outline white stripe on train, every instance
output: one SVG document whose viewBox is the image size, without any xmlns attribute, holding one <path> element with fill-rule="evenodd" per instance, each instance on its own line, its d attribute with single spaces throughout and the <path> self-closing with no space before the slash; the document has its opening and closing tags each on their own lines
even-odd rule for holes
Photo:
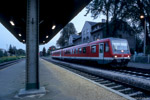
<svg viewBox="0 0 150 100">
<path fill-rule="evenodd" d="M 98 58 L 100 57 L 68 57 L 64 56 L 66 57 L 62 56 L 53 56 L 53 58 L 66 59 L 78 59 L 91 60 L 104 60 L 102 59 L 107 60 L 121 59 L 130 59 L 130 57 L 120 57 L 116 58 L 110 57 Z"/>
</svg>

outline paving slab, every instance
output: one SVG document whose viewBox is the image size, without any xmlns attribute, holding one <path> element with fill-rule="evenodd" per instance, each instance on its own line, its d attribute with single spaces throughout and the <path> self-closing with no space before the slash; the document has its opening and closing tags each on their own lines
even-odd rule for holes
<svg viewBox="0 0 150 100">
<path fill-rule="evenodd" d="M 32 95 L 28 97 L 23 98 L 19 98 L 15 95 L 19 92 L 20 89 L 24 88 L 25 84 L 25 60 L 21 62 L 11 66 L 2 70 L 0 70 L 0 100 L 126 100 L 126 99 L 118 95 L 99 86 L 81 77 L 65 69 L 51 63 L 44 60 L 40 60 L 40 85 L 41 87 L 45 87 L 47 92 L 46 93 L 45 95 L 41 95 L 35 96 L 37 95 Z"/>
</svg>

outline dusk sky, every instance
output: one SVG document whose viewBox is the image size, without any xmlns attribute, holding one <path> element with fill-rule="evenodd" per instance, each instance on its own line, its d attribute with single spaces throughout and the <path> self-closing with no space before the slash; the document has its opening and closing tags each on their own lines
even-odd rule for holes
<svg viewBox="0 0 150 100">
<path fill-rule="evenodd" d="M 10 43 L 12 46 L 16 46 L 17 49 L 21 48 L 25 50 L 25 44 L 22 43 L 17 40 L 13 35 L 14 34 L 11 34 L 1 23 L 0 26 L 0 48 L 7 50 L 8 50 Z M 76 33 L 81 32 L 82 29 L 85 22 L 86 21 L 101 22 L 102 19 L 104 19 L 104 15 L 102 18 L 102 16 L 98 16 L 100 17 L 94 20 L 91 16 L 91 14 L 88 14 L 88 16 L 84 16 L 86 13 L 86 9 L 83 9 L 76 17 L 75 16 L 73 20 L 71 20 L 72 24 L 73 22 L 77 31 L 78 32 Z M 54 38 L 53 36 L 53 39 L 48 42 L 48 43 L 44 45 L 40 45 L 40 50 L 41 52 L 44 46 L 46 49 L 47 50 L 50 46 L 55 45 L 56 47 L 56 42 L 60 36 L 60 31 L 58 34 L 57 32 L 57 36 L 56 34 Z"/>
</svg>

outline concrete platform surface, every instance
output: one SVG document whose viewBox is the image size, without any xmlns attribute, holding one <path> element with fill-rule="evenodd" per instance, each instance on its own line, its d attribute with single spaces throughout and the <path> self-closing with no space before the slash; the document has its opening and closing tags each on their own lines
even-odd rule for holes
<svg viewBox="0 0 150 100">
<path fill-rule="evenodd" d="M 128 67 L 135 68 L 146 69 L 150 69 L 150 64 L 138 63 L 133 62 L 129 62 L 128 65 Z"/>
<path fill-rule="evenodd" d="M 11 66 L 2 70 L 0 70 L 0 100 L 126 100 L 126 99 L 101 87 L 81 77 L 56 65 L 55 65 L 44 60 L 40 60 L 40 83 L 41 87 L 45 87 L 47 91 L 46 95 L 35 96 L 31 96 L 24 98 L 19 98 L 16 96 L 14 95 L 18 94 L 19 90 L 23 88 L 24 88 L 25 78 L 25 61 L 23 61 L 17 64 Z"/>
</svg>

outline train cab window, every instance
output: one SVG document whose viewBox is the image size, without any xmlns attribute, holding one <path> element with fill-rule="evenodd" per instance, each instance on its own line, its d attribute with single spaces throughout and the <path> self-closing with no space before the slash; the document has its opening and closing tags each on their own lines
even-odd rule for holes
<svg viewBox="0 0 150 100">
<path fill-rule="evenodd" d="M 105 44 L 105 52 L 109 52 L 109 46 L 107 42 Z"/>
<path fill-rule="evenodd" d="M 86 53 L 86 47 L 83 47 L 83 53 Z"/>
<path fill-rule="evenodd" d="M 79 54 L 83 53 L 82 52 L 82 48 L 79 48 Z"/>
<path fill-rule="evenodd" d="M 92 53 L 96 53 L 96 45 L 92 46 L 91 47 L 91 51 Z"/>
</svg>

